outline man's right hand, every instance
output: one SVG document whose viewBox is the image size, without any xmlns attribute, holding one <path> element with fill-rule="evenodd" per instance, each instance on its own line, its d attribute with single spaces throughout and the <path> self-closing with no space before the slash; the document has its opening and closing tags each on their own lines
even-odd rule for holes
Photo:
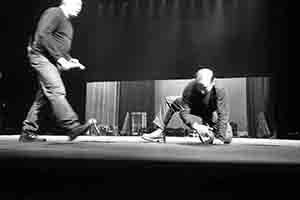
<svg viewBox="0 0 300 200">
<path fill-rule="evenodd" d="M 210 130 L 208 126 L 202 125 L 203 124 L 194 123 L 192 126 L 193 130 L 194 129 L 200 134 L 204 136 L 208 134 L 209 134 L 209 130 Z"/>
<path fill-rule="evenodd" d="M 61 57 L 63 58 L 59 58 L 57 61 L 63 71 L 66 71 L 74 68 L 85 69 L 85 68 L 81 63 L 80 65 L 79 61 L 76 62 L 72 60 L 73 61 L 67 61 L 65 58 Z"/>
</svg>

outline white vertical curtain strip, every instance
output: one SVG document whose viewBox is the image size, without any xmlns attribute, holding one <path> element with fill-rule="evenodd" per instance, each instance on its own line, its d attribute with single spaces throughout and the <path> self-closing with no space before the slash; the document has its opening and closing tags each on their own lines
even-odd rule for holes
<svg viewBox="0 0 300 200">
<path fill-rule="evenodd" d="M 87 86 L 86 115 L 86 119 L 91 118 L 91 117 L 96 118 L 99 124 L 104 125 L 110 126 L 117 127 L 118 119 L 118 91 L 117 93 L 118 87 L 118 83 L 116 82 L 95 82 L 91 83 L 88 83 Z"/>
</svg>

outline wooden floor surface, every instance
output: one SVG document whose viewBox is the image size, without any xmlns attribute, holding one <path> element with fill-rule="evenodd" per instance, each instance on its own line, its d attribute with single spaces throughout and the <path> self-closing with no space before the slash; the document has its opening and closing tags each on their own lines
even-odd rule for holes
<svg viewBox="0 0 300 200">
<path fill-rule="evenodd" d="M 4 199 L 61 199 L 77 198 L 82 199 L 98 197 L 102 198 L 104 194 L 112 196 L 119 193 L 132 199 L 137 191 L 156 196 L 163 194 L 190 194 L 211 199 L 234 199 L 239 199 L 246 194 L 256 199 L 263 194 L 268 198 L 272 195 L 282 194 L 286 196 L 297 191 L 297 184 L 293 184 L 293 180 L 300 180 L 300 141 L 292 140 L 233 138 L 232 144 L 224 145 L 203 145 L 197 138 L 167 137 L 167 144 L 147 143 L 139 137 L 127 136 L 80 136 L 75 141 L 69 142 L 67 136 L 42 136 L 49 141 L 42 143 L 18 143 L 18 135 L 0 135 L 0 171 L 2 175 L 0 183 L 0 193 Z M 246 191 L 240 196 L 239 191 Z"/>
<path fill-rule="evenodd" d="M 40 136 L 48 140 L 44 143 L 18 143 L 18 135 L 11 135 L 9 136 L 0 136 L 0 157 L 11 156 L 25 156 L 42 158 L 43 157 L 83 158 L 96 159 L 124 159 L 174 161 L 199 162 L 232 162 L 241 163 L 245 162 L 250 163 L 277 163 L 300 164 L 300 140 L 261 139 L 241 138 L 233 138 L 232 144 L 220 145 L 205 145 L 200 142 L 198 138 L 188 137 L 167 137 L 167 144 L 148 143 L 139 137 L 135 136 L 81 136 L 69 143 L 67 136 Z"/>
</svg>

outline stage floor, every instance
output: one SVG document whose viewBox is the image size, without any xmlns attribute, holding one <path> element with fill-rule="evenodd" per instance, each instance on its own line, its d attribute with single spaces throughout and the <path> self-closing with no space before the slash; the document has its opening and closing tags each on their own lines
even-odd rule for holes
<svg viewBox="0 0 300 200">
<path fill-rule="evenodd" d="M 121 192 L 132 198 L 134 191 L 141 191 L 147 194 L 153 192 L 152 186 L 161 191 L 154 190 L 154 195 L 163 194 L 190 194 L 198 196 L 205 195 L 210 198 L 223 199 L 227 197 L 233 197 L 242 198 L 236 191 L 260 191 L 259 195 L 265 194 L 269 198 L 271 194 L 275 196 L 283 192 L 285 196 L 297 191 L 297 184 L 293 184 L 291 180 L 300 180 L 300 141 L 296 140 L 234 138 L 231 144 L 223 145 L 207 145 L 201 144 L 198 138 L 186 137 L 167 137 L 167 144 L 149 143 L 136 136 L 81 136 L 69 143 L 67 136 L 41 136 L 49 141 L 42 143 L 18 143 L 18 135 L 0 135 L 0 169 L 2 174 L 0 186 L 7 196 L 16 199 L 21 199 L 25 196 L 29 199 L 45 199 L 45 196 L 55 200 L 59 196 L 65 199 L 80 197 L 80 199 L 105 194 L 112 196 Z M 253 198 L 257 198 L 257 193 L 251 193 Z"/>
<path fill-rule="evenodd" d="M 9 157 L 49 158 L 95 159 L 124 160 L 148 160 L 159 161 L 182 162 L 219 162 L 242 163 L 296 164 L 300 164 L 300 140 L 259 139 L 249 138 L 233 138 L 232 143 L 223 145 L 206 145 L 201 143 L 198 138 L 188 137 L 167 137 L 167 144 L 157 143 L 150 143 L 136 136 L 81 136 L 69 143 L 67 136 L 40 136 L 48 141 L 43 143 L 18 143 L 18 135 L 2 135 L 0 138 L 0 158 Z"/>
</svg>

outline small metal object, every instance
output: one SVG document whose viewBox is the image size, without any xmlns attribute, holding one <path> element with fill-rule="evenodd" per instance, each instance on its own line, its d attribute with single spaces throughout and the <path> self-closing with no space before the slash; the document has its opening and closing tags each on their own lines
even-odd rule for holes
<svg viewBox="0 0 300 200">
<path fill-rule="evenodd" d="M 96 130 L 97 134 L 101 135 L 100 130 L 99 130 L 95 121 L 93 121 L 93 124 Z"/>
</svg>

